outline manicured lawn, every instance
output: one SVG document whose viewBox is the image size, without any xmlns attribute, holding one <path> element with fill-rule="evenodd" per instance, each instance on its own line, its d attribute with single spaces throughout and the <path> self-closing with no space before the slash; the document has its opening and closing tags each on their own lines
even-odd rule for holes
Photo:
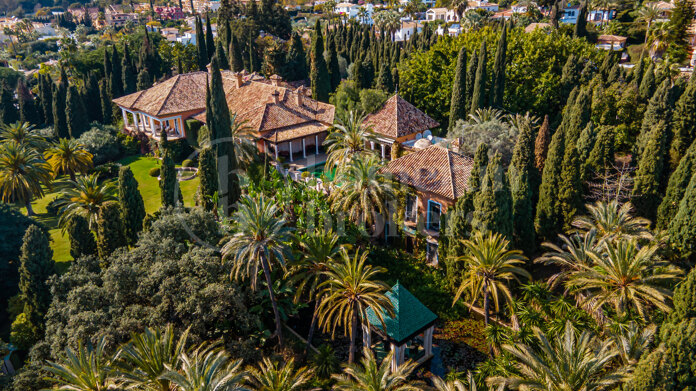
<svg viewBox="0 0 696 391">
<path fill-rule="evenodd" d="M 159 166 L 159 161 L 153 157 L 135 156 L 130 156 L 119 161 L 120 164 L 130 166 L 133 173 L 139 184 L 139 189 L 144 201 L 146 212 L 151 214 L 157 211 L 161 205 L 159 185 L 157 178 L 149 177 L 149 169 Z M 70 247 L 67 235 L 63 235 L 58 225 L 58 218 L 47 214 L 46 207 L 49 202 L 59 196 L 59 192 L 51 192 L 32 203 L 38 221 L 42 222 L 49 230 L 52 242 L 52 248 L 54 252 L 54 259 L 58 265 L 59 269 L 64 270 L 72 259 L 69 253 Z M 199 181 L 197 177 L 192 180 L 180 182 L 182 194 L 185 206 L 193 206 L 193 200 Z"/>
</svg>

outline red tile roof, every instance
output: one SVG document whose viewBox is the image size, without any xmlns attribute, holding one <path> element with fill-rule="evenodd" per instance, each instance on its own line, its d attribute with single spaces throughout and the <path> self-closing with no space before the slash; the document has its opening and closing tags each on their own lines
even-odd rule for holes
<svg viewBox="0 0 696 391">
<path fill-rule="evenodd" d="M 440 124 L 434 120 L 413 105 L 402 98 L 397 94 L 388 99 L 382 107 L 376 112 L 367 116 L 362 124 L 367 126 L 371 126 L 374 133 L 395 139 L 401 137 L 420 132 L 437 127 Z"/>
</svg>

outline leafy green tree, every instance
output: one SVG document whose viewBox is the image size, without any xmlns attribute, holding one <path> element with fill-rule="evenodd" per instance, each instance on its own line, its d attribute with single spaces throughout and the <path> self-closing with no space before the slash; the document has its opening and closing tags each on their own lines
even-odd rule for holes
<svg viewBox="0 0 696 391">
<path fill-rule="evenodd" d="M 221 69 L 228 70 L 229 70 L 229 61 L 227 58 L 225 50 L 223 48 L 222 44 L 221 39 L 216 40 L 216 45 L 215 54 L 218 56 L 219 62 Z"/>
<path fill-rule="evenodd" d="M 516 248 L 523 249 L 525 253 L 529 254 L 534 250 L 535 238 L 533 229 L 534 220 L 532 198 L 532 186 L 531 182 L 533 175 L 532 171 L 537 169 L 534 164 L 533 137 L 532 123 L 530 118 L 520 116 L 515 120 L 519 133 L 511 163 L 507 171 L 512 200 L 513 237 Z"/>
<path fill-rule="evenodd" d="M 241 199 L 233 220 L 236 224 L 237 231 L 225 245 L 222 250 L 223 257 L 231 260 L 233 264 L 233 269 L 230 275 L 231 279 L 238 280 L 245 277 L 250 279 L 252 288 L 257 289 L 257 277 L 261 268 L 264 276 L 275 319 L 275 334 L 278 338 L 279 345 L 283 346 L 284 342 L 281 321 L 277 300 L 273 288 L 271 269 L 274 262 L 284 270 L 285 261 L 289 254 L 289 248 L 287 243 L 291 234 L 285 219 L 279 217 L 279 206 L 273 201 L 262 195 L 256 200 L 247 195 Z"/>
<path fill-rule="evenodd" d="M 0 199 L 7 203 L 23 203 L 26 207 L 28 216 L 34 216 L 31 201 L 36 197 L 44 197 L 44 186 L 49 186 L 52 178 L 51 167 L 38 152 L 28 147 L 20 145 L 14 142 L 4 142 L 0 147 Z"/>
<path fill-rule="evenodd" d="M 611 168 L 615 162 L 615 129 L 610 126 L 604 126 L 599 132 L 593 147 L 584 163 L 581 161 L 583 167 L 581 173 L 586 180 L 593 178 L 604 173 Z"/>
<path fill-rule="evenodd" d="M 474 86 L 476 77 L 476 73 L 478 68 L 478 61 L 479 57 L 478 52 L 474 49 L 473 53 L 469 59 L 466 72 L 466 92 L 465 94 L 467 102 L 465 108 L 469 113 L 471 105 L 471 100 L 473 97 Z M 467 118 L 464 115 L 463 119 Z"/>
<path fill-rule="evenodd" d="M 380 68 L 376 84 L 377 89 L 384 90 L 382 91 L 390 92 L 394 90 L 393 85 L 392 75 L 391 71 L 386 63 L 381 63 Z"/>
<path fill-rule="evenodd" d="M 121 216 L 124 226 L 124 232 L 129 244 L 133 245 L 136 243 L 138 234 L 143 228 L 143 220 L 146 215 L 143 198 L 138 188 L 138 184 L 129 166 L 124 166 L 119 169 L 118 184 L 118 198 L 121 210 Z"/>
<path fill-rule="evenodd" d="M 70 254 L 73 259 L 77 259 L 82 256 L 95 255 L 97 254 L 97 246 L 93 234 L 90 230 L 88 221 L 83 216 L 76 214 L 69 219 L 66 229 L 70 243 Z"/>
<path fill-rule="evenodd" d="M 380 321 L 384 322 L 384 315 L 393 314 L 393 305 L 386 295 L 389 288 L 386 284 L 375 279 L 375 275 L 387 271 L 382 268 L 366 264 L 368 252 L 356 251 L 352 258 L 344 248 L 341 252 L 341 259 L 329 265 L 326 274 L 326 279 L 320 286 L 324 298 L 319 307 L 319 324 L 326 331 L 331 330 L 333 336 L 338 327 L 342 327 L 350 337 L 349 364 L 354 363 L 356 350 L 356 341 L 359 325 L 367 320 L 367 310 L 372 309 Z"/>
<path fill-rule="evenodd" d="M 417 363 L 410 360 L 400 366 L 395 370 L 392 369 L 391 365 L 394 352 L 392 351 L 383 358 L 379 363 L 369 347 L 364 347 L 363 354 L 360 365 L 350 364 L 344 368 L 342 375 L 334 375 L 333 378 L 336 381 L 335 390 L 346 391 L 369 390 L 376 391 L 413 391 L 422 389 L 420 382 L 414 381 L 409 379 L 410 375 L 417 369 Z"/>
<path fill-rule="evenodd" d="M 470 114 L 474 114 L 478 108 L 485 108 L 486 102 L 487 74 L 486 68 L 487 60 L 486 41 L 482 41 L 478 56 L 477 67 L 471 100 Z"/>
<path fill-rule="evenodd" d="M 608 202 L 599 201 L 595 204 L 586 206 L 587 214 L 576 218 L 571 224 L 581 232 L 589 233 L 590 231 L 594 231 L 599 239 L 605 240 L 626 239 L 643 239 L 652 240 L 653 236 L 649 229 L 651 224 L 649 220 L 640 217 L 634 216 L 631 203 L 620 204 L 616 199 Z"/>
<path fill-rule="evenodd" d="M 24 351 L 29 350 L 40 338 L 37 328 L 30 320 L 26 313 L 20 313 L 12 323 L 10 329 L 10 342 L 17 348 Z"/>
<path fill-rule="evenodd" d="M 97 246 L 99 257 L 104 260 L 111 255 L 117 248 L 127 246 L 127 240 L 124 233 L 123 223 L 121 219 L 119 203 L 113 201 L 107 201 L 99 209 L 96 225 L 97 227 Z"/>
<path fill-rule="evenodd" d="M 324 102 L 328 101 L 331 87 L 331 83 L 329 75 L 329 70 L 323 55 L 324 51 L 324 41 L 322 33 L 320 20 L 317 20 L 313 37 L 310 58 L 311 63 L 310 72 L 310 78 L 312 89 L 312 98 L 319 101 Z"/>
<path fill-rule="evenodd" d="M 51 292 L 47 281 L 55 272 L 55 265 L 53 259 L 53 252 L 50 246 L 48 237 L 45 232 L 35 225 L 31 225 L 26 231 L 21 250 L 19 272 L 19 285 L 20 297 L 24 307 L 24 312 L 29 318 L 30 322 L 43 331 L 43 320 L 51 302 Z"/>
<path fill-rule="evenodd" d="M 507 43 L 507 25 L 504 24 L 496 51 L 493 69 L 493 74 L 491 84 L 490 102 L 492 107 L 497 107 L 502 108 L 504 95 L 505 85 L 506 59 Z"/>
<path fill-rule="evenodd" d="M 248 367 L 247 372 L 246 379 L 251 386 L 251 389 L 269 391 L 297 391 L 305 389 L 310 382 L 313 376 L 313 371 L 305 367 L 295 369 L 295 364 L 293 359 L 283 363 L 275 362 L 268 358 L 264 358 L 260 364 L 256 367 Z"/>
<path fill-rule="evenodd" d="M 679 209 L 681 200 L 682 200 L 691 179 L 696 173 L 696 142 L 695 140 L 680 160 L 678 166 L 670 176 L 665 195 L 657 211 L 657 228 L 664 229 L 668 227 L 676 215 Z"/>
<path fill-rule="evenodd" d="M 469 106 L 467 104 L 467 93 L 466 89 L 467 83 L 467 60 L 465 47 L 462 47 L 459 52 L 455 72 L 454 82 L 452 88 L 452 95 L 450 105 L 449 130 L 451 131 L 458 120 L 466 120 Z"/>
<path fill-rule="evenodd" d="M 561 220 L 565 228 L 569 227 L 577 212 L 583 207 L 582 198 L 582 183 L 580 169 L 580 160 L 577 148 L 573 147 L 567 147 L 563 159 L 557 196 L 558 205 L 561 212 Z"/>
<path fill-rule="evenodd" d="M 483 180 L 480 192 L 474 197 L 474 210 L 472 224 L 474 230 L 486 233 L 491 232 L 497 233 L 506 238 L 512 239 L 513 235 L 513 229 L 512 198 L 508 181 L 503 169 L 500 155 L 496 154 L 491 162 L 487 167 L 486 174 Z"/>
<path fill-rule="evenodd" d="M 84 106 L 82 98 L 75 85 L 69 87 L 67 94 L 66 117 L 68 132 L 72 138 L 78 138 L 83 132 L 87 130 L 89 126 L 86 110 Z"/>
</svg>

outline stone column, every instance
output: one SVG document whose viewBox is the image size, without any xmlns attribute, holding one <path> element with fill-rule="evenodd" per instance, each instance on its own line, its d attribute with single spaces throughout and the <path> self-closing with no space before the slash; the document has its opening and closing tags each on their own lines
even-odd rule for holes
<svg viewBox="0 0 696 391">
<path fill-rule="evenodd" d="M 399 349 L 394 343 L 391 343 L 390 346 L 392 354 L 391 367 L 391 371 L 396 371 L 398 367 L 398 363 Z"/>
<path fill-rule="evenodd" d="M 318 155 L 319 153 L 318 136 L 319 135 L 315 135 L 315 154 Z"/>
<path fill-rule="evenodd" d="M 127 111 L 126 113 L 125 109 L 121 108 L 122 112 L 122 116 L 124 121 L 124 128 L 128 126 L 128 120 Z"/>
<path fill-rule="evenodd" d="M 434 331 L 434 326 L 432 326 L 427 329 L 426 330 L 424 334 L 424 347 L 425 355 L 427 356 L 431 354 L 432 352 L 432 342 Z"/>
<path fill-rule="evenodd" d="M 306 158 L 306 144 L 304 136 L 301 141 L 302 141 L 302 152 L 303 158 Z"/>
<path fill-rule="evenodd" d="M 380 143 L 381 151 L 381 157 L 384 161 L 385 157 L 385 145 Z"/>
<path fill-rule="evenodd" d="M 292 141 L 289 141 L 289 150 L 290 162 L 292 162 L 294 161 L 293 156 L 293 150 Z"/>
</svg>

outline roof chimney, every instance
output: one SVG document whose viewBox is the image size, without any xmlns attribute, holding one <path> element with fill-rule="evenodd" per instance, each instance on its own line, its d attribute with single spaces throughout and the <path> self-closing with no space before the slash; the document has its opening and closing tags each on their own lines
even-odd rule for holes
<svg viewBox="0 0 696 391">
<path fill-rule="evenodd" d="M 304 86 L 299 86 L 296 91 L 296 102 L 297 106 L 303 106 L 303 96 L 305 92 Z"/>
<path fill-rule="evenodd" d="M 281 77 L 276 74 L 275 74 L 271 76 L 270 75 L 271 84 L 276 87 L 279 86 L 280 82 L 282 79 Z"/>
<path fill-rule="evenodd" d="M 278 90 L 274 90 L 272 94 L 271 94 L 273 98 L 273 102 L 276 104 L 280 103 L 279 102 L 279 100 L 280 94 Z"/>
<path fill-rule="evenodd" d="M 241 87 L 243 83 L 243 76 L 241 72 L 236 72 L 238 73 L 234 73 L 236 86 L 237 88 L 241 88 Z"/>
</svg>

